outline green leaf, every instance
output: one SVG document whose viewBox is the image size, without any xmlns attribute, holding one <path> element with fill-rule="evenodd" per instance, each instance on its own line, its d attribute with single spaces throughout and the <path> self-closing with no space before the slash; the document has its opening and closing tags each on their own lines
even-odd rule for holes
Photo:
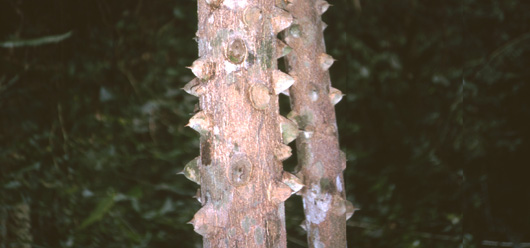
<svg viewBox="0 0 530 248">
<path fill-rule="evenodd" d="M 115 193 L 111 193 L 110 195 L 100 201 L 96 208 L 93 210 L 89 217 L 84 220 L 79 228 L 79 229 L 83 229 L 92 224 L 100 220 L 106 213 L 110 211 L 110 210 L 113 206 L 115 202 L 114 199 L 116 195 Z"/>
</svg>

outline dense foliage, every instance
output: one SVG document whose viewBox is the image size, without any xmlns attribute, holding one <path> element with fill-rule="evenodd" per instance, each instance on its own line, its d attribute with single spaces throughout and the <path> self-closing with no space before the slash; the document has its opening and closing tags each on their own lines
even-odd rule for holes
<svg viewBox="0 0 530 248">
<path fill-rule="evenodd" d="M 529 94 L 530 36 L 530 3 L 521 1 L 450 0 L 446 1 L 384 0 L 361 1 L 360 9 L 356 0 L 333 0 L 333 6 L 323 17 L 329 26 L 325 33 L 328 53 L 338 60 L 331 69 L 332 83 L 347 95 L 336 107 L 342 149 L 347 153 L 348 165 L 345 175 L 348 199 L 361 208 L 348 223 L 349 245 L 357 247 L 479 247 L 483 241 L 530 242 L 529 192 L 526 174 L 521 172 L 529 146 L 530 109 L 526 99 Z M 187 68 L 197 56 L 197 45 L 193 40 L 196 29 L 196 1 L 187 0 L 131 1 L 69 1 L 65 0 L 31 1 L 1 0 L 0 19 L 0 189 L 0 218 L 8 218 L 10 209 L 18 203 L 27 202 L 31 207 L 31 226 L 35 247 L 193 247 L 200 244 L 200 238 L 187 223 L 200 205 L 193 197 L 197 186 L 177 174 L 189 160 L 198 155 L 198 135 L 185 126 L 198 100 L 179 89 L 193 77 Z M 289 247 L 304 247 L 305 234 L 298 224 L 303 220 L 300 197 L 295 196 L 286 203 Z M 15 240 L 1 240 L 0 247 L 9 247 Z M 286 168 L 294 168 L 294 157 L 287 161 Z M 287 103 L 281 113 L 289 112 Z"/>
</svg>

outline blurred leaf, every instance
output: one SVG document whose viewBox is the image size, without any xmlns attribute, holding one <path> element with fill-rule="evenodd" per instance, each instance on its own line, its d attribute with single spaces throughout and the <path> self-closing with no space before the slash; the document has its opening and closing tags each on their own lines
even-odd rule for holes
<svg viewBox="0 0 530 248">
<path fill-rule="evenodd" d="M 4 183 L 4 188 L 9 189 L 13 189 L 17 188 L 21 186 L 21 183 L 18 181 L 11 181 L 9 182 L 5 184 Z"/>
<path fill-rule="evenodd" d="M 72 31 L 70 31 L 63 34 L 57 35 L 46 36 L 38 38 L 33 39 L 21 40 L 16 40 L 0 42 L 0 47 L 9 48 L 21 47 L 30 46 L 37 46 L 60 42 L 68 38 L 72 35 Z"/>
<path fill-rule="evenodd" d="M 100 220 L 101 220 L 106 213 L 108 213 L 115 203 L 115 199 L 114 199 L 116 195 L 115 193 L 110 193 L 107 197 L 100 200 L 97 206 L 96 207 L 89 216 L 89 217 L 84 220 L 78 229 L 83 229 L 92 224 Z"/>
</svg>

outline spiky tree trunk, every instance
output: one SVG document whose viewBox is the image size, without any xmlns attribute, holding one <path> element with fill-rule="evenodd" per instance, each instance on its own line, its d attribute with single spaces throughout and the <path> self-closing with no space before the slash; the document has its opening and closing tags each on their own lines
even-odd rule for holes
<svg viewBox="0 0 530 248">
<path fill-rule="evenodd" d="M 292 123 L 278 114 L 278 93 L 287 89 L 294 81 L 290 76 L 277 70 L 277 33 L 289 26 L 293 17 L 275 6 L 275 0 L 198 0 L 198 33 L 199 57 L 190 68 L 197 77 L 184 87 L 187 92 L 199 97 L 200 109 L 190 120 L 189 126 L 201 134 L 200 155 L 186 166 L 184 174 L 201 185 L 199 199 L 203 205 L 191 221 L 196 232 L 203 236 L 203 247 L 286 247 L 284 202 L 300 185 L 294 176 L 282 171 L 282 161 L 291 155 L 291 150 L 283 141 L 281 130 L 285 131 L 283 137 L 292 136 L 286 130 L 293 130 Z"/>
<path fill-rule="evenodd" d="M 307 232 L 309 247 L 346 247 L 346 221 L 353 213 L 353 205 L 346 200 L 342 173 L 346 166 L 345 155 L 339 150 L 338 133 L 334 105 L 340 101 L 342 94 L 339 90 L 331 87 L 328 69 L 334 61 L 330 55 L 326 54 L 323 34 L 326 24 L 322 22 L 321 16 L 330 5 L 324 0 L 292 0 L 287 9 L 293 16 L 295 20 L 293 24 L 285 33 L 285 41 L 293 50 L 286 58 L 288 72 L 297 78 L 297 83 L 289 89 L 292 111 L 288 117 L 296 121 L 302 131 L 296 142 L 299 167 L 299 174 L 306 186 L 301 192 L 306 219 L 302 225 Z"/>
</svg>

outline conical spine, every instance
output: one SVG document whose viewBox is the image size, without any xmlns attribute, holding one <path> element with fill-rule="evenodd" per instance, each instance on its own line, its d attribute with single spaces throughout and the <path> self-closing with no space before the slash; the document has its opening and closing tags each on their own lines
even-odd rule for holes
<svg viewBox="0 0 530 248">
<path fill-rule="evenodd" d="M 196 158 L 192 160 L 187 164 L 185 166 L 182 172 L 177 173 L 179 174 L 182 174 L 188 179 L 200 185 L 200 163 L 199 161 L 200 157 L 196 157 Z"/>
</svg>

